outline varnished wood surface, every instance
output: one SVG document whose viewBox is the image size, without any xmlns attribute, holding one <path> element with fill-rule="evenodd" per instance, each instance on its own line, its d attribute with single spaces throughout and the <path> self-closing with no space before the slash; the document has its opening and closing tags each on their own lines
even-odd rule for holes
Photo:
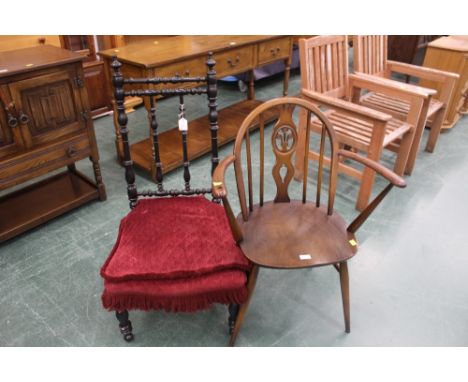
<svg viewBox="0 0 468 382">
<path fill-rule="evenodd" d="M 460 78 L 456 81 L 453 92 L 447 102 L 447 109 L 444 122 L 441 129 L 449 129 L 455 126 L 460 117 L 460 113 L 463 109 L 463 105 L 468 97 L 466 91 L 468 84 L 468 36 L 450 36 L 442 37 L 429 43 L 424 60 L 423 67 L 431 68 L 453 72 L 459 74 Z M 435 82 L 430 79 L 424 79 L 420 82 L 422 86 L 431 87 L 441 92 L 443 88 L 442 84 Z"/>
<path fill-rule="evenodd" d="M 0 200 L 0 242 L 4 241 L 41 224 L 50 219 L 64 213 L 89 201 L 98 198 L 98 191 L 95 185 L 91 183 L 77 172 L 73 173 L 67 171 L 22 189 L 20 191 L 3 196 Z"/>
<path fill-rule="evenodd" d="M 222 145 L 234 140 L 240 125 L 249 112 L 261 103 L 261 101 L 255 100 L 244 100 L 227 108 L 223 109 L 218 112 L 218 119 L 220 127 L 218 131 L 218 144 Z M 174 128 L 159 134 L 158 139 L 161 155 L 161 160 L 163 167 L 163 173 L 169 172 L 179 167 L 183 164 L 183 159 L 181 149 L 181 136 L 179 130 Z M 188 139 L 188 155 L 190 161 L 210 152 L 210 147 L 211 139 L 208 127 L 208 117 L 205 116 L 189 122 Z M 152 143 L 150 138 L 131 144 L 131 154 L 135 164 L 150 173 L 153 160 L 152 151 L 151 149 Z M 268 121 L 275 117 L 275 113 L 271 112 L 268 117 Z M 255 128 L 259 125 L 253 125 Z"/>
<path fill-rule="evenodd" d="M 253 262 L 264 267 L 279 268 L 301 268 L 331 264 L 350 259 L 357 251 L 357 246 L 353 246 L 348 242 L 355 237 L 346 231 L 346 222 L 335 211 L 332 216 L 327 215 L 327 209 L 324 205 L 317 209 L 315 204 L 309 203 L 303 204 L 302 201 L 292 200 L 288 203 L 280 203 L 266 202 L 262 207 L 255 205 L 249 216 L 248 221 L 244 222 L 240 214 L 237 219 L 245 235 L 243 240 L 240 244 L 244 254 Z M 301 260 L 300 255 L 310 255 L 310 259 Z"/>
<path fill-rule="evenodd" d="M 215 53 L 230 48 L 239 48 L 253 43 L 272 40 L 281 36 L 269 35 L 234 35 L 230 36 L 222 35 L 211 35 L 207 36 L 177 36 L 160 40 L 156 43 L 149 41 L 132 44 L 114 49 L 105 50 L 99 53 L 105 57 L 110 57 L 117 55 L 119 61 L 125 62 L 144 67 L 151 68 L 156 66 L 165 65 L 185 59 L 201 56 L 205 56 L 210 51 Z"/>
<path fill-rule="evenodd" d="M 41 46 L 26 48 L 4 52 L 0 52 L 0 78 L 24 72 L 30 71 L 33 69 L 45 68 L 62 64 L 84 60 L 83 55 L 67 50 L 50 45 L 41 45 Z"/>
<path fill-rule="evenodd" d="M 19 49 L 46 44 L 61 47 L 60 35 L 0 35 L 0 51 L 6 51 Z"/>
<path fill-rule="evenodd" d="M 179 36 L 166 38 L 156 44 L 149 42 L 122 47 L 101 52 L 105 60 L 106 75 L 108 86 L 109 97 L 113 97 L 113 91 L 110 85 L 110 69 L 111 57 L 116 55 L 123 64 L 121 69 L 124 76 L 138 78 L 146 77 L 197 76 L 205 76 L 205 57 L 208 52 L 214 52 L 214 58 L 216 62 L 216 74 L 217 78 L 250 70 L 269 62 L 283 60 L 285 64 L 285 75 L 283 91 L 283 95 L 287 95 L 290 67 L 292 56 L 292 36 Z M 133 146 L 132 152 L 136 164 L 146 169 L 151 166 L 150 172 L 154 178 L 155 169 L 151 159 L 151 145 L 146 142 Z M 219 124 L 218 136 L 220 145 L 230 141 L 236 135 L 231 130 L 232 122 L 224 121 Z M 233 117 L 240 112 L 245 116 L 258 104 L 246 102 L 235 105 L 233 109 Z M 116 147 L 119 158 L 122 162 L 124 156 L 122 139 L 117 122 L 114 118 L 114 123 L 116 135 Z M 199 140 L 196 135 L 189 132 L 188 141 L 190 151 L 190 146 L 194 147 L 193 151 L 198 151 Z M 169 162 L 176 160 L 172 149 L 161 146 L 161 155 L 169 158 Z M 254 101 L 253 77 L 249 84 L 248 101 Z M 199 152 L 208 152 L 210 147 L 210 141 L 206 140 L 205 145 Z M 166 171 L 176 167 L 165 165 Z M 167 88 L 179 86 L 176 84 L 168 84 Z M 149 111 L 149 103 L 144 105 Z M 157 88 L 162 85 L 151 85 Z"/>
</svg>

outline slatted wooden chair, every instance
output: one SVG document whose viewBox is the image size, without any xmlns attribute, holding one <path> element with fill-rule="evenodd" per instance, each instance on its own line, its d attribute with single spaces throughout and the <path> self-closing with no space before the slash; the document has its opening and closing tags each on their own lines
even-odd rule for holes
<svg viewBox="0 0 468 382">
<path fill-rule="evenodd" d="M 239 305 L 246 301 L 248 291 L 246 284 L 251 265 L 235 242 L 224 210 L 218 199 L 208 200 L 204 195 L 211 195 L 211 184 L 205 188 L 192 188 L 187 143 L 188 129 L 185 114 L 184 95 L 207 94 L 209 111 L 206 134 L 211 134 L 211 172 L 215 169 L 218 163 L 217 132 L 218 128 L 216 106 L 217 92 L 215 62 L 210 55 L 207 62 L 208 70 L 206 77 L 124 78 L 121 72 L 121 64 L 115 57 L 112 63 L 114 88 L 118 114 L 117 118 L 123 140 L 125 175 L 131 212 L 122 219 L 116 244 L 101 270 L 101 275 L 104 279 L 103 307 L 116 313 L 121 333 L 126 341 L 133 340 L 132 326 L 127 314 L 129 310 L 164 310 L 174 312 L 191 312 L 210 307 L 214 303 L 229 304 L 229 321 L 232 328 Z M 127 119 L 124 103 L 125 96 L 148 97 L 151 106 L 148 116 L 153 144 L 153 153 L 156 170 L 156 190 L 137 190 L 129 145 Z M 158 136 L 158 126 L 154 97 L 159 95 L 176 95 L 180 97 L 179 115 L 180 145 L 184 159 L 183 178 L 185 186 L 181 189 L 166 189 L 163 182 L 163 165 L 160 159 Z M 198 87 L 163 89 L 164 84 L 194 84 Z M 150 85 L 149 89 L 127 90 L 131 85 Z"/>
<path fill-rule="evenodd" d="M 260 267 L 292 269 L 331 265 L 335 267 L 340 277 L 346 332 L 350 332 L 349 286 L 347 261 L 358 252 L 356 232 L 387 194 L 393 186 L 405 187 L 405 181 L 390 170 L 370 159 L 347 150 L 339 149 L 338 136 L 329 118 L 310 102 L 298 98 L 286 97 L 268 101 L 253 110 L 242 123 L 235 141 L 233 153 L 221 161 L 213 176 L 213 194 L 222 199 L 235 237 L 244 253 L 254 265 L 248 281 L 249 297 L 253 292 Z M 338 167 L 340 158 L 356 161 L 387 179 L 390 183 L 351 224 L 347 225 L 343 219 L 334 209 Z M 306 113 L 308 123 L 304 127 L 307 142 L 313 128 L 311 121 L 321 125 L 319 154 L 315 198 L 311 201 L 307 199 L 308 185 L 313 182 L 309 177 L 307 152 L 298 152 L 298 129 L 294 121 L 294 115 L 297 111 Z M 225 175 L 227 168 L 234 164 L 241 213 L 235 218 L 228 200 Z M 293 155 L 304 164 L 301 200 L 293 200 L 288 192 L 294 172 Z M 268 184 L 265 156 L 265 150 L 269 150 L 270 141 L 275 160 L 271 173 L 276 187 L 276 197 L 270 201 L 264 200 L 265 188 Z M 266 139 L 265 114 L 275 108 L 279 115 L 271 132 L 271 139 Z M 259 148 L 255 156 L 251 151 L 250 125 L 259 121 Z M 250 299 L 241 306 L 230 342 L 234 344 L 249 304 Z M 324 174 L 325 150 L 326 145 L 330 151 L 329 159 L 330 173 L 326 185 Z M 323 205 L 321 195 L 327 191 L 327 202 Z"/>
<path fill-rule="evenodd" d="M 393 149 L 397 154 L 394 170 L 398 175 L 402 175 L 404 170 L 413 139 L 415 126 L 419 118 L 426 93 L 386 80 L 348 74 L 348 42 L 346 36 L 319 36 L 308 39 L 299 40 L 302 89 L 300 96 L 326 109 L 325 113 L 333 125 L 340 145 L 356 152 L 363 152 L 372 160 L 379 161 L 384 148 Z M 363 91 L 372 91 L 400 98 L 409 104 L 410 110 L 404 122 L 387 114 L 357 104 Z M 376 173 L 366 167 L 362 171 L 342 161 L 338 166 L 338 170 L 360 181 L 361 183 L 356 205 L 357 210 L 363 210 L 369 203 Z M 309 150 L 309 159 L 318 160 L 318 153 L 306 145 L 304 129 L 306 122 L 304 112 L 300 115 L 299 132 L 299 152 Z M 303 160 L 296 160 L 296 179 L 302 178 Z M 320 123 L 313 120 L 312 131 L 320 133 Z M 325 158 L 325 163 L 329 163 L 329 159 Z M 401 139 L 401 143 L 395 145 Z"/>
<path fill-rule="evenodd" d="M 431 129 L 426 145 L 425 150 L 432 153 L 435 148 L 447 110 L 447 106 L 459 74 L 388 60 L 387 56 L 387 35 L 354 35 L 353 40 L 354 71 L 382 78 L 390 79 L 393 73 L 397 73 L 422 79 L 427 79 L 441 84 L 441 91 L 439 95 L 435 90 L 413 86 L 420 91 L 425 92 L 428 96 L 424 103 L 422 112 L 416 125 L 414 141 L 410 151 L 405 173 L 410 175 L 413 170 L 425 126 L 429 125 Z M 409 103 L 404 99 L 377 92 L 369 92 L 361 97 L 360 103 L 365 106 L 388 113 L 402 120 L 406 119 L 410 109 Z"/>
</svg>

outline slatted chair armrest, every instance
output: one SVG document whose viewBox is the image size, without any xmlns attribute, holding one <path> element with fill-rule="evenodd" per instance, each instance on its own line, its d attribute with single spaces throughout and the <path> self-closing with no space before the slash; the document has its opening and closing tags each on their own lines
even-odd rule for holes
<svg viewBox="0 0 468 382">
<path fill-rule="evenodd" d="M 394 186 L 401 188 L 407 187 L 405 180 L 390 170 L 378 163 L 365 157 L 349 151 L 340 149 L 337 155 L 354 160 L 370 168 L 382 176 L 390 182 L 369 204 L 353 221 L 347 228 L 347 231 L 354 234 L 362 225 Z"/>
<path fill-rule="evenodd" d="M 405 63 L 389 60 L 387 62 L 388 67 L 391 71 L 412 76 L 417 77 L 436 82 L 443 82 L 450 78 L 455 80 L 459 78 L 459 74 L 454 73 L 437 69 L 424 67 Z"/>
<path fill-rule="evenodd" d="M 378 111 L 369 108 L 336 98 L 332 97 L 319 93 L 308 90 L 303 88 L 301 94 L 303 97 L 321 105 L 326 106 L 331 108 L 343 110 L 359 118 L 364 117 L 371 120 L 379 122 L 388 122 L 392 117 L 391 115 Z"/>
<path fill-rule="evenodd" d="M 436 90 L 405 83 L 381 77 L 358 72 L 357 73 L 349 75 L 350 84 L 359 88 L 377 92 L 383 92 L 390 91 L 409 96 L 418 96 L 425 99 L 429 96 L 433 96 L 437 94 Z"/>
<path fill-rule="evenodd" d="M 377 162 L 368 158 L 355 153 L 348 150 L 339 150 L 338 155 L 346 158 L 354 160 L 370 168 L 380 175 L 386 179 L 395 186 L 402 188 L 406 187 L 406 183 L 404 179 L 389 169 Z"/>
<path fill-rule="evenodd" d="M 223 159 L 218 165 L 213 175 L 212 182 L 212 192 L 214 197 L 221 199 L 227 197 L 227 190 L 225 186 L 225 173 L 227 169 L 235 160 L 235 156 L 231 154 Z"/>
</svg>

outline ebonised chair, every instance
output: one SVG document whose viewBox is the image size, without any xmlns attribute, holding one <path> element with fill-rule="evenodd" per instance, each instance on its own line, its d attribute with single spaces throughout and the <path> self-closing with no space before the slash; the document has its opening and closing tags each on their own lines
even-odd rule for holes
<svg viewBox="0 0 468 382">
<path fill-rule="evenodd" d="M 215 171 L 213 178 L 213 194 L 223 201 L 235 237 L 245 255 L 254 264 L 248 280 L 249 297 L 246 303 L 241 305 L 229 344 L 234 344 L 247 309 L 256 281 L 259 267 L 292 269 L 330 265 L 335 267 L 340 277 L 346 332 L 350 331 L 349 287 L 347 261 L 357 253 L 358 246 L 355 233 L 393 187 L 406 187 L 405 180 L 375 161 L 348 150 L 340 149 L 336 133 L 329 118 L 309 101 L 297 98 L 287 97 L 268 101 L 258 107 L 247 116 L 240 128 L 234 144 L 233 154 L 223 159 Z M 390 182 L 351 224 L 347 225 L 341 216 L 333 210 L 337 181 L 339 159 L 353 160 L 386 178 Z M 305 139 L 309 143 L 312 120 L 321 125 L 315 200 L 309 201 L 307 197 L 310 170 L 308 166 L 308 151 L 298 151 L 299 134 L 293 115 L 295 109 L 306 114 L 307 122 L 304 127 Z M 265 201 L 265 150 L 269 141 L 276 160 L 271 171 L 276 187 L 276 197 L 270 201 Z M 225 177 L 226 169 L 234 163 L 234 167 L 241 213 L 235 218 L 228 200 Z M 302 199 L 293 201 L 288 191 L 294 173 L 293 156 L 298 161 L 302 161 L 304 168 L 302 179 Z M 260 147 L 256 153 L 251 153 L 250 125 L 258 119 Z M 265 115 L 275 108 L 279 115 L 271 132 L 271 140 L 265 138 Z M 330 169 L 328 176 L 327 204 L 322 204 L 322 189 L 325 184 L 324 163 L 325 151 L 329 151 Z M 258 195 L 254 188 L 254 184 L 258 186 Z M 260 165 L 253 159 L 254 154 Z"/>
<path fill-rule="evenodd" d="M 239 305 L 246 301 L 248 294 L 246 283 L 251 266 L 234 240 L 225 212 L 219 201 L 211 195 L 213 188 L 192 188 L 187 135 L 191 133 L 187 126 L 185 116 L 184 96 L 206 94 L 208 98 L 207 134 L 211 134 L 211 174 L 218 164 L 217 132 L 218 128 L 216 104 L 217 90 L 215 63 L 210 53 L 207 62 L 208 71 L 206 77 L 135 78 L 124 78 L 121 71 L 122 64 L 114 57 L 111 64 L 113 72 L 112 78 L 118 114 L 117 118 L 123 143 L 125 175 L 131 212 L 122 219 L 116 244 L 101 270 L 101 275 L 104 279 L 104 290 L 102 298 L 103 307 L 116 313 L 121 333 L 126 341 L 133 340 L 132 326 L 128 316 L 128 310 L 164 310 L 172 312 L 191 312 L 208 308 L 215 303 L 229 304 L 229 326 L 233 326 Z M 135 181 L 135 174 L 129 145 L 127 119 L 123 98 L 130 96 L 148 97 L 151 106 L 148 113 L 156 172 L 156 190 L 138 190 Z M 184 187 L 180 189 L 166 189 L 163 182 L 164 164 L 160 161 L 155 96 L 179 96 L 179 129 L 181 133 L 180 147 L 183 152 L 183 175 Z M 186 84 L 190 88 L 162 88 L 166 84 Z M 145 89 L 127 90 L 133 85 L 145 86 Z"/>
</svg>

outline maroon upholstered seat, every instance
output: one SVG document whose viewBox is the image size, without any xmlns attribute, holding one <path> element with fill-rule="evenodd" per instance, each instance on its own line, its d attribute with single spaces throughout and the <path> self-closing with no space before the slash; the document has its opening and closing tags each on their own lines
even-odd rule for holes
<svg viewBox="0 0 468 382">
<path fill-rule="evenodd" d="M 109 310 L 152 309 L 163 309 L 169 311 L 192 311 L 207 308 L 213 303 L 243 303 L 247 297 L 246 273 L 250 268 L 250 264 L 234 241 L 223 206 L 212 202 L 201 196 L 189 197 L 146 199 L 140 200 L 137 205 L 121 222 L 117 242 L 101 270 L 101 275 L 105 280 L 105 288 L 102 298 L 104 307 Z"/>
</svg>

